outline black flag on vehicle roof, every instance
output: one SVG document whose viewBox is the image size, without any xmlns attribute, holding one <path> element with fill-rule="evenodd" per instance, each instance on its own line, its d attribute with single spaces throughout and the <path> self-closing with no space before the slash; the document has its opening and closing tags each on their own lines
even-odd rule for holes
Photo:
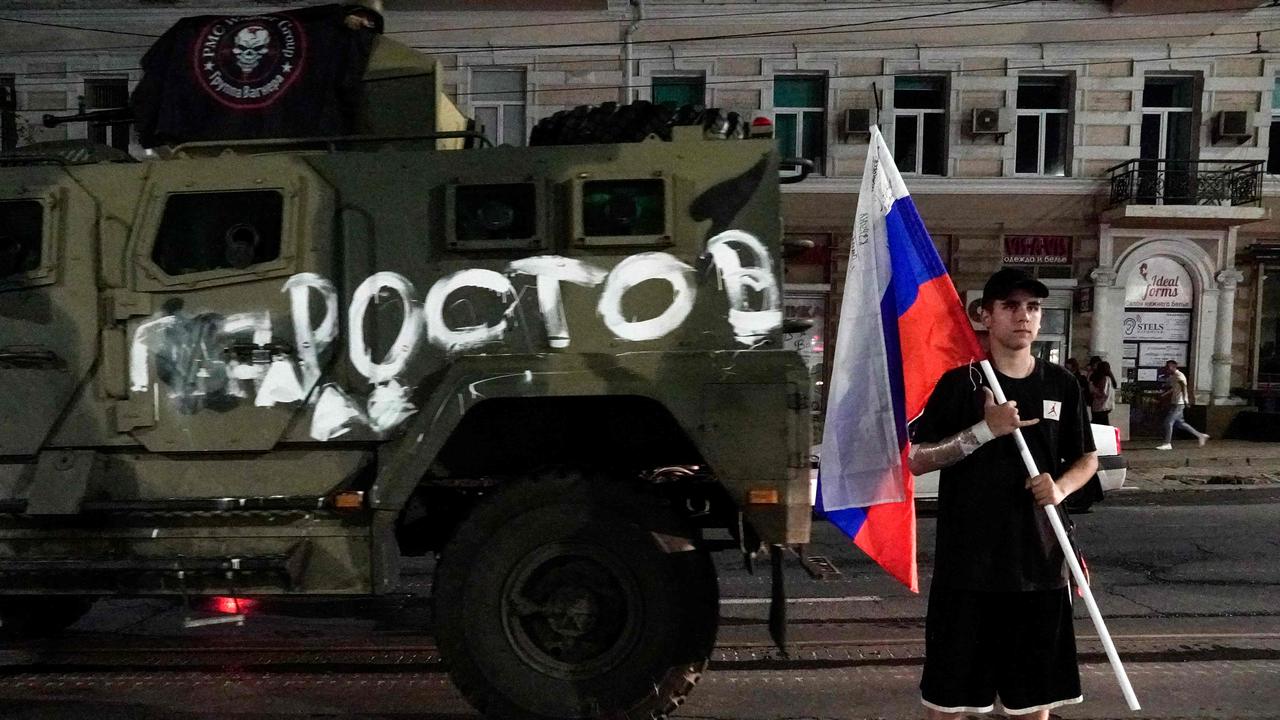
<svg viewBox="0 0 1280 720">
<path fill-rule="evenodd" d="M 200 16 L 181 19 L 154 44 L 143 58 L 144 77 L 131 96 L 140 142 L 146 147 L 192 141 L 341 135 L 350 133 L 360 97 L 361 82 L 376 35 L 381 32 L 381 17 L 364 7 L 334 4 L 262 15 Z"/>
</svg>

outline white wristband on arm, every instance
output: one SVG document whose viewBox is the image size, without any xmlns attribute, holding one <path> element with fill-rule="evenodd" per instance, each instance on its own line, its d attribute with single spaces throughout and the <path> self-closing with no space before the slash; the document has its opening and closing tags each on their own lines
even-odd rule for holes
<svg viewBox="0 0 1280 720">
<path fill-rule="evenodd" d="M 995 437 L 984 419 L 976 424 L 938 443 L 926 443 L 912 444 L 909 456 L 912 471 L 918 474 L 945 467 L 959 462 Z"/>
<path fill-rule="evenodd" d="M 995 439 L 995 436 L 991 430 L 985 419 L 973 425 L 970 429 L 974 438 L 980 446 Z"/>
</svg>

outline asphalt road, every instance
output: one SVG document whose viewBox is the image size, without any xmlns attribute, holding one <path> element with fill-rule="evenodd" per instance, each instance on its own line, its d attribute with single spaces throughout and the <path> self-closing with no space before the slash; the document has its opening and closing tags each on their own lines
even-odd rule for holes
<svg viewBox="0 0 1280 720">
<path fill-rule="evenodd" d="M 80 718 L 99 720 L 194 718 L 389 718 L 417 720 L 477 717 L 452 688 L 431 636 L 427 602 L 430 562 L 413 563 L 404 595 L 368 602 L 258 606 L 243 627 L 223 625 L 181 630 L 182 609 L 156 600 L 103 601 L 64 638 L 0 650 L 0 717 L 18 720 Z M 1065 718 L 1280 718 L 1280 558 L 1280 489 L 1253 489 L 1118 494 L 1076 522 L 1094 577 L 1095 592 L 1144 710 L 1128 713 L 1082 605 L 1077 616 L 1086 703 L 1059 710 Z M 729 719 L 921 717 L 916 688 L 922 653 L 924 599 L 896 585 L 827 525 L 819 524 L 806 555 L 827 571 L 816 578 L 794 561 L 788 564 L 791 656 L 783 658 L 771 647 L 765 627 L 768 577 L 743 573 L 741 558 L 728 552 L 718 556 L 723 599 L 720 638 L 711 669 L 678 716 Z M 922 577 L 927 583 L 934 522 L 926 515 L 920 519 Z"/>
</svg>

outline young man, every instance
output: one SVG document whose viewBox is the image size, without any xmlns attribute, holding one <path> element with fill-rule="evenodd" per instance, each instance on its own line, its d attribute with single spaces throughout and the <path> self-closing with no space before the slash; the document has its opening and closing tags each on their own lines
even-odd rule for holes
<svg viewBox="0 0 1280 720">
<path fill-rule="evenodd" d="M 977 364 L 958 367 L 943 375 L 914 428 L 910 468 L 917 474 L 941 468 L 935 561 L 926 622 L 926 658 L 920 691 L 929 719 L 960 718 L 964 713 L 991 712 L 999 702 L 1006 713 L 1048 720 L 1050 708 L 1081 701 L 1066 565 L 1043 506 L 1055 506 L 1094 476 L 1097 460 L 1079 383 L 1065 368 L 1037 360 L 1030 351 L 1041 325 L 1041 299 L 1049 295 L 1046 286 L 1020 270 L 1004 269 L 995 273 L 984 287 L 981 316 L 989 334 L 990 359 L 1009 402 L 997 405 Z M 1029 479 L 1011 432 L 1020 428 L 1042 474 Z"/>
<path fill-rule="evenodd" d="M 1170 360 L 1165 363 L 1167 389 L 1160 395 L 1169 399 L 1169 409 L 1164 420 L 1164 443 L 1156 447 L 1157 450 L 1172 450 L 1172 434 L 1175 426 L 1191 434 L 1197 438 L 1199 446 L 1203 446 L 1209 438 L 1208 434 L 1199 432 L 1182 418 L 1189 399 L 1187 378 L 1178 368 L 1177 361 Z"/>
</svg>

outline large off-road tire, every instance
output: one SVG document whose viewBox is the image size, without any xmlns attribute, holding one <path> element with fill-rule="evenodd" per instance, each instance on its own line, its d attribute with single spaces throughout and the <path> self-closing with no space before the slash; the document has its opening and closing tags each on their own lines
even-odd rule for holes
<svg viewBox="0 0 1280 720">
<path fill-rule="evenodd" d="M 690 105 L 676 107 L 642 101 L 621 105 L 610 101 L 597 106 L 583 105 L 570 110 L 560 111 L 539 121 L 531 132 L 529 146 L 622 143 L 639 142 L 652 137 L 670 141 L 673 127 L 680 125 L 701 125 L 706 131 L 722 137 L 741 137 L 745 128 L 736 112 L 722 113 L 719 109 Z"/>
<path fill-rule="evenodd" d="M 718 616 L 718 592 L 713 565 L 680 518 L 651 497 L 607 478 L 564 475 L 539 477 L 508 486 L 476 510 L 447 547 L 435 574 L 434 597 L 437 641 L 455 684 L 476 708 L 490 717 L 538 720 L 569 718 L 660 718 L 676 708 L 700 678 L 713 647 Z"/>
<path fill-rule="evenodd" d="M 92 606 L 93 600 L 89 598 L 73 597 L 39 597 L 11 596 L 0 598 L 0 639 L 7 640 L 29 639 L 57 635 L 80 619 Z"/>
</svg>

